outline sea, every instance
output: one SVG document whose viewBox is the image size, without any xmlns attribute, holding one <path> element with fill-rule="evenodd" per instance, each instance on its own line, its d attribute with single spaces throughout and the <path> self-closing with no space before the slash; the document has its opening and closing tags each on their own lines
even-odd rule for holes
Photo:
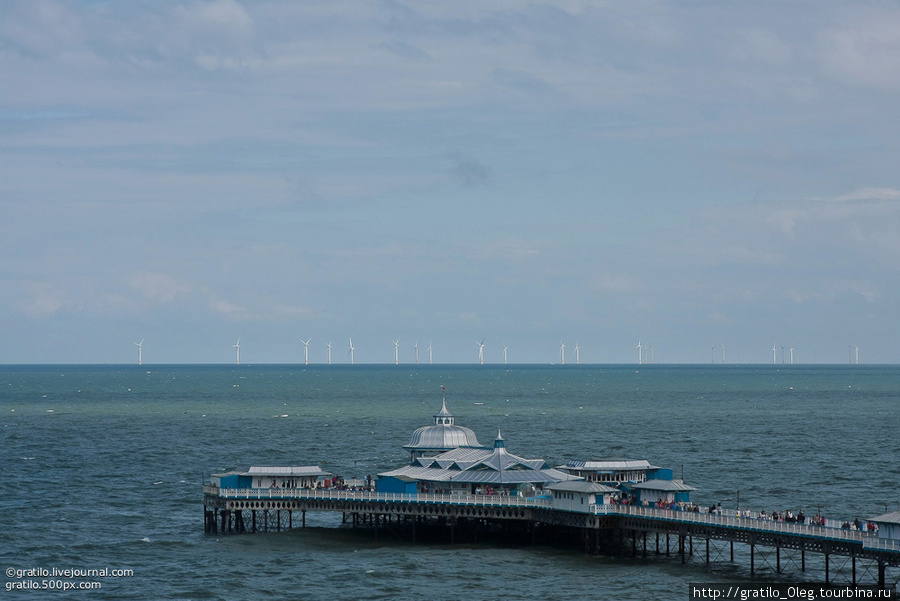
<svg viewBox="0 0 900 601">
<path fill-rule="evenodd" d="M 106 365 L 0 366 L 0 563 L 7 573 L 1 599 L 158 599 L 451 600 L 687 599 L 689 583 L 809 580 L 810 574 L 779 574 L 759 560 L 752 578 L 748 561 L 680 562 L 676 556 L 622 557 L 591 556 L 581 549 L 496 543 L 414 543 L 343 526 L 338 513 L 307 513 L 307 528 L 250 535 L 214 536 L 203 532 L 202 484 L 209 474 L 244 465 L 315 465 L 346 478 L 364 478 L 408 463 L 403 446 L 417 427 L 431 425 L 444 397 L 458 424 L 473 428 L 482 444 L 490 444 L 501 432 L 510 453 L 559 465 L 570 459 L 646 458 L 697 489 L 691 496 L 698 504 L 819 514 L 834 520 L 865 519 L 898 509 L 900 471 L 900 367 L 853 365 L 639 365 L 419 365 Z M 34 588 L 16 589 L 15 583 L 34 583 Z M 90 584 L 91 590 L 61 590 Z"/>
</svg>

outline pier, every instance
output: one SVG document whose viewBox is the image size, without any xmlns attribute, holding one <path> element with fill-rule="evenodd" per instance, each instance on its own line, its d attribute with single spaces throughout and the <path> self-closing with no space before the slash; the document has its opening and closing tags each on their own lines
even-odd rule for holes
<svg viewBox="0 0 900 601">
<path fill-rule="evenodd" d="M 811 571 L 823 573 L 827 585 L 872 586 L 884 588 L 891 582 L 886 571 L 900 567 L 900 541 L 881 538 L 871 532 L 687 511 L 680 511 L 625 505 L 590 505 L 582 511 L 560 510 L 548 499 L 490 495 L 413 494 L 311 489 L 225 489 L 212 485 L 204 485 L 205 532 L 212 534 L 271 532 L 306 526 L 307 511 L 340 512 L 352 526 L 395 531 L 404 527 L 415 543 L 416 528 L 435 527 L 445 530 L 447 542 L 454 544 L 461 529 L 505 523 L 526 534 L 533 543 L 555 540 L 566 534 L 568 540 L 582 543 L 586 552 L 646 558 L 649 554 L 671 556 L 683 563 L 700 561 L 707 565 L 723 561 L 736 562 L 735 544 L 739 560 L 748 561 L 751 575 L 757 575 L 762 568 L 780 574 Z"/>
<path fill-rule="evenodd" d="M 318 466 L 247 466 L 211 476 L 204 486 L 204 531 L 209 534 L 274 532 L 306 526 L 307 512 L 341 512 L 342 524 L 411 539 L 426 538 L 452 544 L 499 536 L 506 543 L 575 545 L 588 553 L 637 558 L 659 557 L 709 566 L 725 562 L 748 566 L 750 575 L 788 575 L 838 586 L 894 588 L 898 579 L 888 577 L 888 571 L 900 567 L 900 520 L 888 513 L 870 530 L 851 527 L 850 522 L 839 528 L 787 514 L 782 521 L 714 508 L 700 508 L 689 499 L 695 488 L 674 477 L 673 471 L 642 460 L 616 458 L 573 460 L 553 468 L 542 459 L 526 459 L 510 452 L 499 430 L 492 446 L 481 445 L 472 430 L 456 424 L 444 401 L 432 424 L 416 429 L 404 449 L 410 453 L 409 464 L 371 476 L 354 488 Z"/>
</svg>

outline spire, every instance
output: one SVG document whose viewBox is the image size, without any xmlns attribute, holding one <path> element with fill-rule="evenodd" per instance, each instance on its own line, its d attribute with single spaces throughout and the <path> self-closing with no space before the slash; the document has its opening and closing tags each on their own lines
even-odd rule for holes
<svg viewBox="0 0 900 601">
<path fill-rule="evenodd" d="M 505 448 L 505 442 L 499 429 L 498 430 L 498 434 L 496 439 L 494 443 L 494 448 L 497 449 L 501 448 Z"/>
<path fill-rule="evenodd" d="M 434 415 L 435 425 L 454 425 L 454 419 L 453 415 L 449 412 L 446 406 L 445 398 L 442 402 L 442 408 L 439 413 Z"/>
</svg>

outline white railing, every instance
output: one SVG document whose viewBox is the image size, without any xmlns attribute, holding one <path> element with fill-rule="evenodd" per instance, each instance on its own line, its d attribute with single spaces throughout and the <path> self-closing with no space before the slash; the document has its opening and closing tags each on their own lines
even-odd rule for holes
<svg viewBox="0 0 900 601">
<path fill-rule="evenodd" d="M 681 511 L 623 505 L 591 505 L 590 512 L 596 515 L 627 515 L 645 518 L 693 524 L 702 524 L 740 529 L 746 531 L 781 533 L 835 540 L 861 542 L 864 547 L 891 550 L 900 550 L 900 545 L 896 541 L 880 538 L 875 533 L 801 523 L 783 522 L 745 517 L 730 516 L 703 512 Z"/>
<path fill-rule="evenodd" d="M 880 538 L 875 533 L 831 527 L 716 514 L 706 512 L 682 511 L 627 505 L 590 505 L 588 513 L 595 515 L 622 515 L 689 524 L 703 524 L 757 532 L 780 533 L 834 540 L 859 542 L 866 548 L 900 552 L 900 541 Z M 326 489 L 308 489 L 262 488 L 240 489 L 221 488 L 207 483 L 204 487 L 204 493 L 224 499 L 369 501 L 393 503 L 442 504 L 501 507 L 553 508 L 552 501 L 546 498 L 493 495 L 414 493 L 391 493 Z M 585 513 L 573 509 L 572 513 Z"/>
<path fill-rule="evenodd" d="M 516 507 L 550 507 L 549 500 L 533 497 L 524 497 L 500 495 L 474 495 L 419 493 L 391 493 L 360 491 L 349 491 L 326 489 L 294 489 L 276 488 L 232 489 L 220 488 L 213 485 L 204 485 L 204 493 L 227 499 L 326 500 L 371 501 L 399 503 L 440 504 Z"/>
</svg>

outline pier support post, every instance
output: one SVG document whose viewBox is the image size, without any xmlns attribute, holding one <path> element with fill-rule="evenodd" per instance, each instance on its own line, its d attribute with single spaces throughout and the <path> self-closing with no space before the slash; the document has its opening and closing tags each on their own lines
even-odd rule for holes
<svg viewBox="0 0 900 601">
<path fill-rule="evenodd" d="M 885 564 L 883 559 L 879 559 L 878 564 L 878 585 L 881 590 L 885 589 Z"/>
<path fill-rule="evenodd" d="M 827 550 L 826 550 L 824 554 L 825 562 L 825 584 L 828 585 L 830 584 L 829 569 L 829 554 Z"/>
<path fill-rule="evenodd" d="M 780 540 L 778 544 L 776 547 L 776 572 L 779 574 L 783 573 L 782 572 L 780 562 L 781 549 L 780 544 Z"/>
<path fill-rule="evenodd" d="M 645 530 L 643 533 L 643 550 L 642 554 L 643 558 L 647 558 L 647 533 Z"/>
<path fill-rule="evenodd" d="M 857 583 L 856 580 L 856 555 L 851 553 L 852 574 L 852 578 L 851 582 L 853 587 L 855 588 Z"/>
<path fill-rule="evenodd" d="M 730 541 L 730 560 L 733 564 L 734 561 L 734 540 Z"/>
<path fill-rule="evenodd" d="M 302 510 L 301 515 L 302 513 L 302 528 L 305 528 L 306 526 L 306 510 Z"/>
<path fill-rule="evenodd" d="M 751 560 L 750 571 L 752 577 L 755 573 L 755 546 L 754 542 L 750 542 L 750 550 Z"/>
<path fill-rule="evenodd" d="M 805 572 L 806 570 L 805 545 L 801 545 L 801 572 Z"/>
<path fill-rule="evenodd" d="M 706 564 L 709 565 L 710 563 L 710 542 L 708 537 L 706 540 Z"/>
</svg>

